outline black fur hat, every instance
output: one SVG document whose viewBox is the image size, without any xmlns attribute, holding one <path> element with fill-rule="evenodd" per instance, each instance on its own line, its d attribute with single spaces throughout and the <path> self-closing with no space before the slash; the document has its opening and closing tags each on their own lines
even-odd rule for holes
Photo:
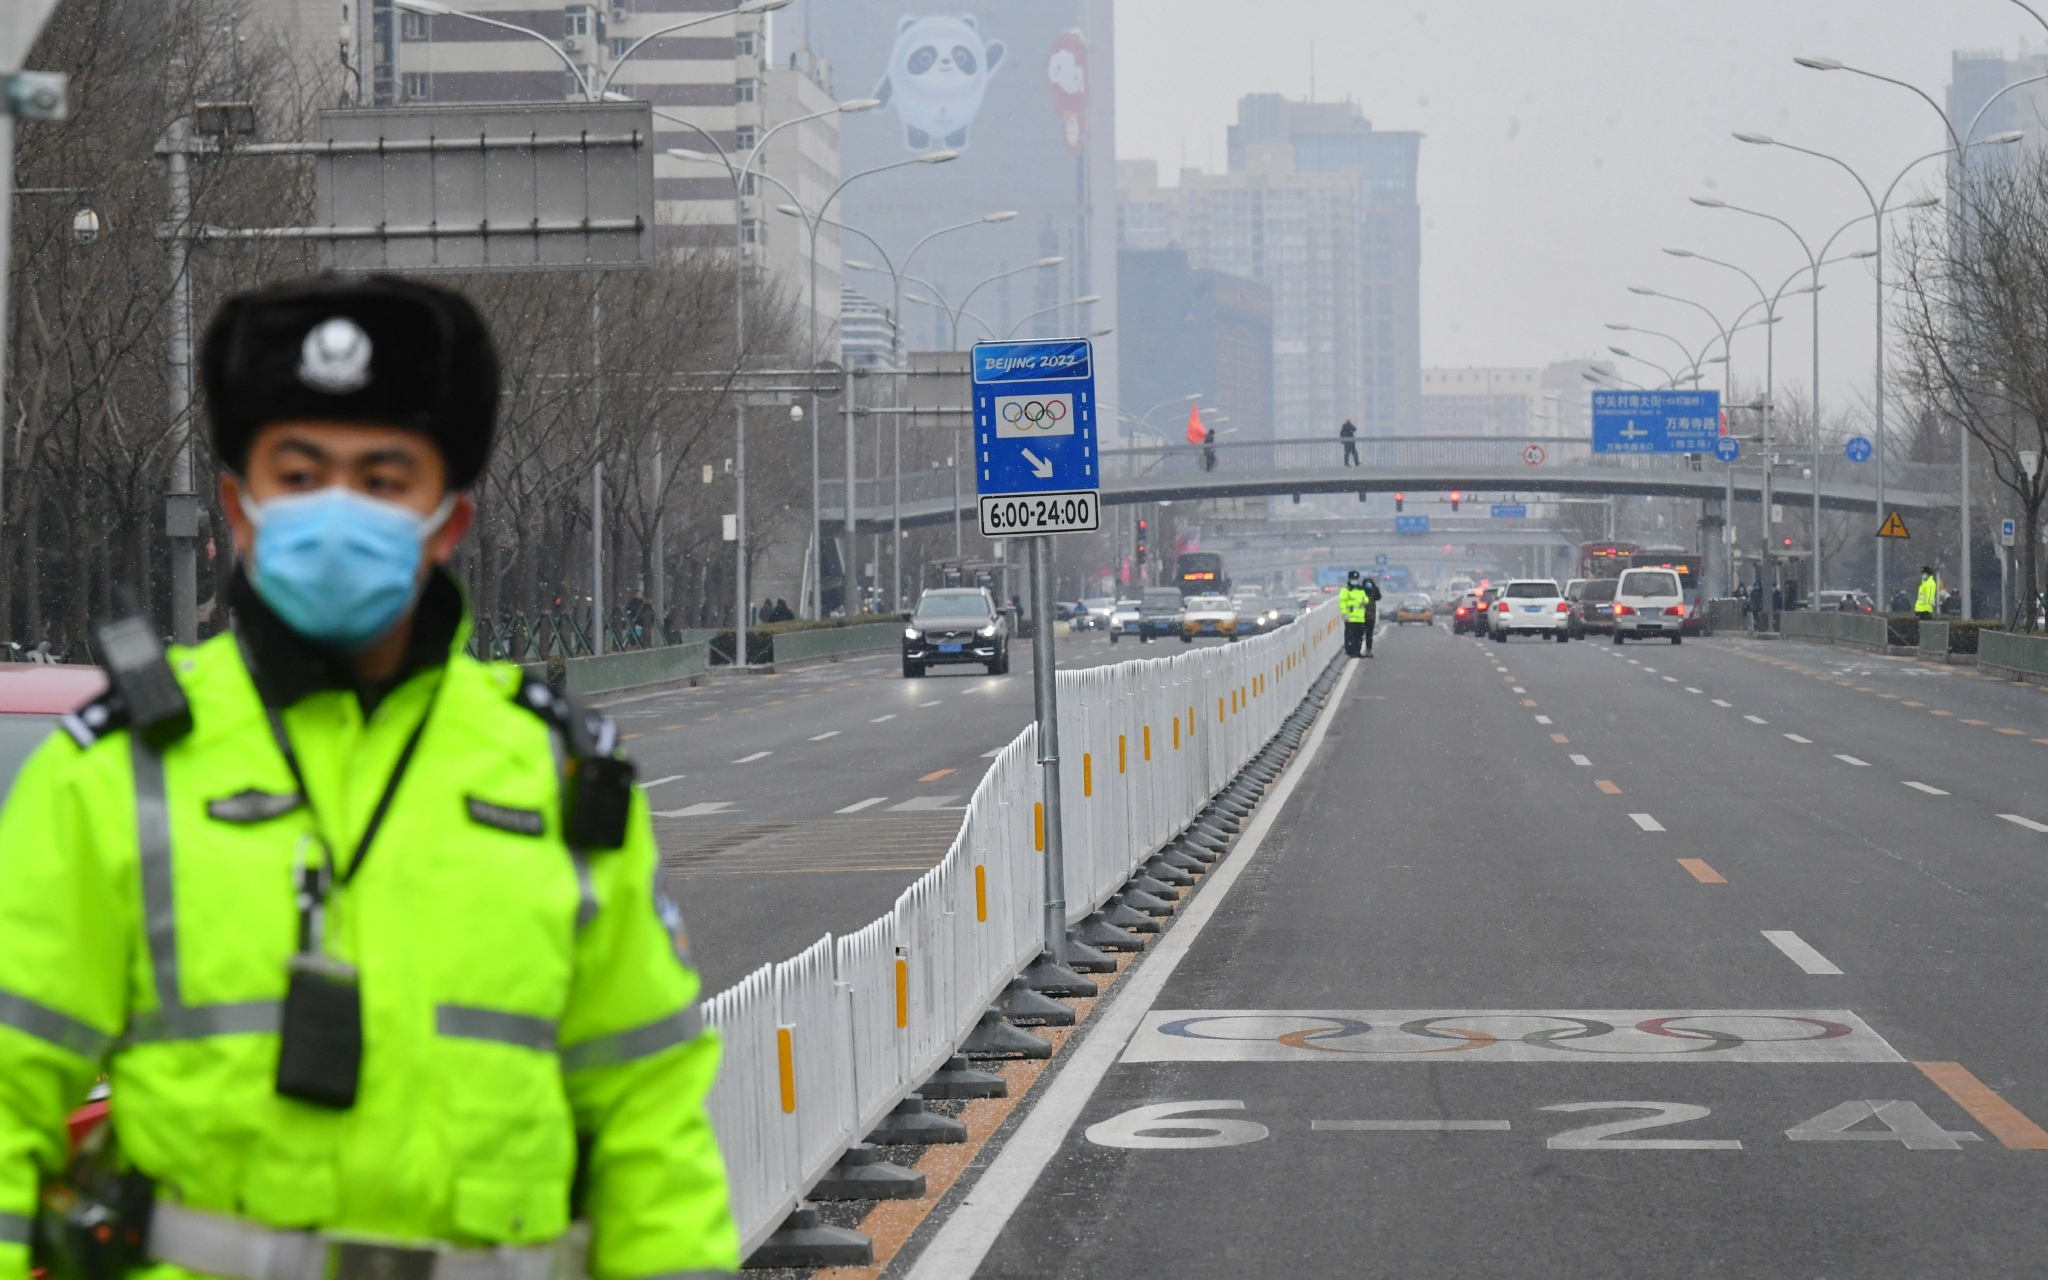
<svg viewBox="0 0 2048 1280">
<path fill-rule="evenodd" d="M 389 276 L 354 278 L 325 275 L 231 297 L 223 303 L 205 333 L 200 365 L 216 454 L 230 469 L 244 471 L 253 437 L 266 424 L 295 419 L 381 424 L 419 431 L 433 439 L 444 457 L 450 489 L 468 488 L 483 470 L 492 446 L 499 389 L 497 357 L 483 320 L 468 299 L 442 288 Z"/>
</svg>

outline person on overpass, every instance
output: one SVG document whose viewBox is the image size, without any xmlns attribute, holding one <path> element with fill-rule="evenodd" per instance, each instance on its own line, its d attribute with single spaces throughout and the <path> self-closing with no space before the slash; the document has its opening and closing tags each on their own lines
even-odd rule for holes
<svg viewBox="0 0 2048 1280">
<path fill-rule="evenodd" d="M 1363 613 L 1363 629 L 1364 655 L 1368 658 L 1372 657 L 1373 639 L 1376 623 L 1377 606 L 1382 597 L 1382 592 L 1374 578 L 1367 576 L 1363 579 L 1362 588 L 1365 598 Z"/>
<path fill-rule="evenodd" d="M 1370 635 L 1367 620 L 1368 601 L 1359 570 L 1351 570 L 1338 594 L 1340 613 L 1344 621 L 1344 650 L 1349 658 L 1355 659 L 1361 656 L 1361 641 Z"/>
<path fill-rule="evenodd" d="M 1356 443 L 1357 429 L 1352 421 L 1347 418 L 1341 426 L 1338 434 L 1343 446 L 1343 466 L 1359 466 L 1359 457 Z"/>
<path fill-rule="evenodd" d="M 1938 578 L 1933 566 L 1923 566 L 1922 575 L 1914 607 L 1915 614 L 1921 618 L 1932 618 L 1936 612 L 1940 589 Z"/>
</svg>

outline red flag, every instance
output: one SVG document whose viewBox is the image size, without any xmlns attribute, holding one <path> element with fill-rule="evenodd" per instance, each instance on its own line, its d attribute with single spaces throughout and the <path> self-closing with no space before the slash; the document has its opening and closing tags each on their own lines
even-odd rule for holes
<svg viewBox="0 0 2048 1280">
<path fill-rule="evenodd" d="M 1199 403 L 1192 404 L 1188 422 L 1186 436 L 1189 444 L 1200 444 L 1204 442 L 1206 437 L 1206 432 L 1199 413 Z"/>
</svg>

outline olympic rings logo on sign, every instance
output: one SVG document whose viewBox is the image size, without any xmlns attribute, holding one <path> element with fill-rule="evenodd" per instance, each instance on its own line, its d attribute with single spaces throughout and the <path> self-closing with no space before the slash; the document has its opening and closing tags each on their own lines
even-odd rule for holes
<svg viewBox="0 0 2048 1280">
<path fill-rule="evenodd" d="M 1018 430 L 1030 430 L 1035 428 L 1048 431 L 1054 430 L 1068 415 L 1068 404 L 1062 397 L 1048 400 L 1009 400 L 1001 406 L 1001 417 L 1006 424 Z"/>
</svg>

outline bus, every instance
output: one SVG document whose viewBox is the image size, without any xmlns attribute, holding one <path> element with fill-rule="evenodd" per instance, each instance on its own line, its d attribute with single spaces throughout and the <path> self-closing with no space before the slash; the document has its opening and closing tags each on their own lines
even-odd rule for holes
<svg viewBox="0 0 2048 1280">
<path fill-rule="evenodd" d="M 1180 553 L 1177 558 L 1175 583 L 1184 597 L 1198 595 L 1229 594 L 1230 582 L 1224 571 L 1223 560 L 1220 554 L 1203 552 Z"/>
<path fill-rule="evenodd" d="M 1633 556 L 1645 549 L 1636 544 L 1609 540 L 1580 544 L 1578 578 L 1617 578 L 1622 570 L 1631 566 Z"/>
</svg>

